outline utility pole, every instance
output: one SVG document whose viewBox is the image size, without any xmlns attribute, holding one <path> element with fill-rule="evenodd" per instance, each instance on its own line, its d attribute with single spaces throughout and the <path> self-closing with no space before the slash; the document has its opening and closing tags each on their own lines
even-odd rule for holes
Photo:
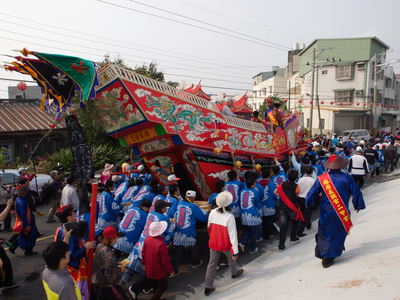
<svg viewBox="0 0 400 300">
<path fill-rule="evenodd" d="M 376 127 L 374 128 L 377 129 L 377 105 L 376 107 L 377 101 L 377 69 L 378 59 L 378 55 L 379 54 L 375 53 L 374 73 L 374 93 L 373 106 L 372 123 L 372 127 Z"/>
<path fill-rule="evenodd" d="M 310 128 L 310 132 L 309 137 L 313 137 L 312 133 L 313 123 L 313 109 L 314 91 L 314 81 L 315 63 L 315 54 L 316 50 L 317 49 L 313 48 L 313 52 L 312 69 L 311 88 L 311 93 L 310 118 L 310 123 L 309 121 Z"/>
<path fill-rule="evenodd" d="M 289 100 L 288 98 L 288 104 L 289 102 L 288 106 L 289 114 L 290 112 L 290 100 L 291 102 L 290 96 L 291 82 L 289 79 L 289 91 L 288 96 Z"/>
</svg>

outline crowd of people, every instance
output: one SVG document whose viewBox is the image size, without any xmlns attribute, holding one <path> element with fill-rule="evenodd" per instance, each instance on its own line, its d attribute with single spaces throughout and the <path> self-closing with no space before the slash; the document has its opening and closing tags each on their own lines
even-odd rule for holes
<svg viewBox="0 0 400 300">
<path fill-rule="evenodd" d="M 91 293 L 99 299 L 128 299 L 127 291 L 134 300 L 140 292 L 155 292 L 150 299 L 160 299 L 168 287 L 168 281 L 182 274 L 179 269 L 184 248 L 190 249 L 192 269 L 200 267 L 203 261 L 196 245 L 196 222 L 205 222 L 208 228 L 210 256 L 205 277 L 205 296 L 215 291 L 213 284 L 216 272 L 220 268 L 229 265 L 233 280 L 244 273 L 235 263 L 240 252 L 258 253 L 257 243 L 261 240 L 275 238 L 272 234 L 274 227 L 280 235 L 278 249 L 281 253 L 286 247 L 286 237 L 290 226 L 290 245 L 296 245 L 305 234 L 305 228 L 311 229 L 311 216 L 316 207 L 320 207 L 320 216 L 316 238 L 315 256 L 322 259 L 322 266 L 326 268 L 334 264 L 334 259 L 342 254 L 346 237 L 351 227 L 349 203 L 351 197 L 356 212 L 366 208 L 361 191 L 365 177 L 377 175 L 397 167 L 400 146 L 399 141 L 393 134 L 381 139 L 367 141 L 349 138 L 347 142 L 328 135 L 310 139 L 307 151 L 300 153 L 291 152 L 287 160 L 280 162 L 274 158 L 271 166 L 263 168 L 260 172 L 247 171 L 242 179 L 236 170 L 229 170 L 226 180 L 216 180 L 215 185 L 216 193 L 211 194 L 207 205 L 200 206 L 195 203 L 196 191 L 189 190 L 181 196 L 178 179 L 173 173 L 168 177 L 168 186 L 160 185 L 142 164 L 134 164 L 129 156 L 113 173 L 113 165 L 106 164 L 100 180 L 105 189 L 97 199 L 97 214 L 93 217 L 90 212 L 79 213 L 80 201 L 75 187 L 77 180 L 73 174 L 68 178 L 65 186 L 56 170 L 51 172 L 51 208 L 46 222 L 55 222 L 57 217 L 62 225 L 56 229 L 54 241 L 43 253 L 47 268 L 43 272 L 43 284 L 49 300 L 57 294 L 58 299 L 89 299 L 89 289 L 87 269 L 87 250 L 94 249 L 92 284 Z M 6 220 L 13 208 L 16 220 L 13 239 L 7 244 L 12 254 L 19 245 L 27 256 L 37 254 L 34 250 L 36 239 L 39 233 L 35 223 L 34 208 L 29 197 L 29 178 L 22 178 L 13 198 L 7 201 L 0 216 L 0 221 Z M 4 250 L 0 246 L 0 265 L 5 273 L 5 280 L 0 281 L 4 287 L 14 287 L 11 263 Z M 92 217 L 96 218 L 95 241 L 89 241 L 88 226 Z M 134 274 L 141 275 L 136 283 L 130 284 Z M 176 248 L 171 259 L 168 252 L 172 247 Z"/>
</svg>

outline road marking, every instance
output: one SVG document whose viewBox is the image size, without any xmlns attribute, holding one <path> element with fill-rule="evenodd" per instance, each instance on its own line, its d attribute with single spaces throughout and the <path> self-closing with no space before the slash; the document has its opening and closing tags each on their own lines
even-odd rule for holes
<svg viewBox="0 0 400 300">
<path fill-rule="evenodd" d="M 49 236 L 37 239 L 36 241 L 39 241 L 54 237 L 56 235 L 52 235 L 50 236 Z M 8 250 L 10 248 L 4 248 L 4 250 Z"/>
</svg>

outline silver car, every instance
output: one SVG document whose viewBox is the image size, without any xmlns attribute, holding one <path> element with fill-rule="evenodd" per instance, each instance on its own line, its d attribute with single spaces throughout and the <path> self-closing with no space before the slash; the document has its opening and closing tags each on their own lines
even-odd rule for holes
<svg viewBox="0 0 400 300">
<path fill-rule="evenodd" d="M 6 186 L 12 184 L 15 186 L 17 185 L 18 181 L 20 175 L 17 170 L 13 169 L 4 169 L 4 171 L 0 169 L 0 176 L 2 179 L 1 185 Z M 49 175 L 43 174 L 36 174 L 36 180 L 35 179 L 35 178 L 30 181 L 30 189 L 38 192 L 38 196 L 40 193 L 44 184 L 48 182 L 51 178 Z M 11 193 L 8 193 L 6 197 L 9 198 L 13 195 L 14 189 L 13 187 L 10 192 Z M 36 187 L 36 181 L 37 179 L 37 190 Z"/>
</svg>

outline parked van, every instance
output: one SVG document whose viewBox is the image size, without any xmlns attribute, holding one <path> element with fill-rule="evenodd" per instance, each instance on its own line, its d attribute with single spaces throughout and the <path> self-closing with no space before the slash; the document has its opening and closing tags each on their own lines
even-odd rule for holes
<svg viewBox="0 0 400 300">
<path fill-rule="evenodd" d="M 370 136 L 368 130 L 364 129 L 356 129 L 352 130 L 347 130 L 343 131 L 343 140 L 346 141 L 350 137 L 354 139 L 355 136 L 357 136 L 357 140 L 359 141 L 363 138 L 368 143 L 369 138 L 370 140 Z"/>
</svg>

